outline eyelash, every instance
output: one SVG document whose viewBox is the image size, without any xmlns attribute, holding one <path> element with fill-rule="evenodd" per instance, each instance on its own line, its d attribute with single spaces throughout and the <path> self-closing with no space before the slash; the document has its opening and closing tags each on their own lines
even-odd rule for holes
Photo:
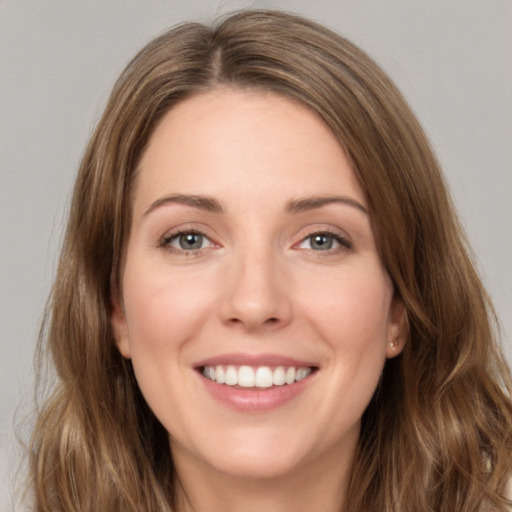
<svg viewBox="0 0 512 512">
<path fill-rule="evenodd" d="M 165 235 L 159 240 L 158 247 L 181 256 L 199 256 L 203 254 L 204 250 L 209 247 L 189 250 L 174 247 L 170 244 L 184 235 L 197 235 L 208 241 L 212 245 L 216 244 L 203 232 L 196 229 L 181 229 Z M 320 253 L 324 252 L 328 254 L 334 254 L 352 249 L 353 245 L 351 241 L 337 233 L 327 230 L 320 231 L 315 231 L 302 238 L 300 242 L 293 247 L 299 246 L 309 240 L 311 241 L 314 237 L 319 237 L 323 236 L 331 239 L 338 243 L 339 247 L 333 249 L 331 248 L 323 250 L 305 249 L 315 253 Z"/>
<path fill-rule="evenodd" d="M 351 241 L 347 238 L 343 236 L 338 233 L 333 232 L 329 230 L 322 230 L 320 231 L 315 231 L 309 234 L 300 241 L 298 245 L 300 246 L 308 240 L 312 241 L 311 240 L 315 237 L 319 237 L 323 236 L 331 239 L 338 243 L 339 247 L 333 249 L 330 248 L 323 251 L 321 250 L 307 249 L 312 252 L 319 253 L 324 252 L 328 254 L 334 254 L 352 249 L 353 245 Z"/>
<path fill-rule="evenodd" d="M 197 249 L 187 250 L 174 247 L 170 244 L 174 241 L 177 240 L 182 236 L 187 235 L 195 235 L 200 236 L 210 242 L 211 246 L 216 244 L 203 232 L 199 230 L 195 229 L 181 229 L 165 235 L 159 240 L 158 247 L 162 248 L 172 253 L 182 256 L 200 256 L 208 247 Z"/>
</svg>

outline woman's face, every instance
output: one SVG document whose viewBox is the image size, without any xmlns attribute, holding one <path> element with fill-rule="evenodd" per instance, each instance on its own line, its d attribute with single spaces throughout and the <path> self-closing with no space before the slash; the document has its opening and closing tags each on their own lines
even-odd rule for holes
<svg viewBox="0 0 512 512">
<path fill-rule="evenodd" d="M 203 468 L 224 474 L 253 477 L 272 477 L 311 467 L 329 468 L 351 457 L 358 439 L 361 417 L 376 388 L 386 358 L 398 354 L 405 335 L 402 304 L 393 297 L 392 283 L 378 256 L 365 198 L 342 148 L 328 128 L 308 110 L 278 95 L 225 90 L 195 96 L 174 107 L 157 127 L 142 158 L 133 196 L 133 219 L 122 272 L 122 296 L 114 308 L 112 320 L 119 351 L 132 362 L 140 388 L 149 405 L 169 433 L 171 447 L 177 468 Z"/>
</svg>

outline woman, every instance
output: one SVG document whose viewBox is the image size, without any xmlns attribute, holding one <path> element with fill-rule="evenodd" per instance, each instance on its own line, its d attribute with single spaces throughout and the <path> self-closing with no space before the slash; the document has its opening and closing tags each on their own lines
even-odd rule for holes
<svg viewBox="0 0 512 512">
<path fill-rule="evenodd" d="M 249 11 L 232 15 L 213 29 L 197 24 L 183 24 L 153 41 L 134 58 L 120 78 L 86 152 L 77 178 L 68 226 L 42 343 L 47 345 L 58 374 L 57 385 L 40 410 L 31 445 L 32 472 L 37 510 L 228 511 L 232 510 L 431 511 L 508 510 L 505 489 L 511 463 L 511 379 L 492 331 L 492 307 L 476 274 L 434 156 L 419 125 L 390 80 L 363 52 L 323 27 L 295 16 L 269 11 Z"/>
</svg>

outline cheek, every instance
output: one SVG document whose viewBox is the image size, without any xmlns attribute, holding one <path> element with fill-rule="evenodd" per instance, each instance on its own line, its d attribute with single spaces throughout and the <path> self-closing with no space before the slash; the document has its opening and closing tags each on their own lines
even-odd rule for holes
<svg viewBox="0 0 512 512">
<path fill-rule="evenodd" d="M 305 310 L 309 311 L 309 317 L 316 325 L 333 349 L 341 348 L 364 352 L 371 347 L 380 347 L 385 350 L 387 329 L 392 291 L 391 286 L 385 274 L 380 271 L 369 272 L 352 270 L 335 277 L 315 280 L 315 287 L 305 305 Z"/>
<path fill-rule="evenodd" d="M 210 312 L 212 301 L 212 286 L 202 285 L 192 276 L 185 277 L 182 272 L 174 271 L 165 268 L 157 268 L 152 264 L 148 269 L 134 261 L 132 265 L 126 267 L 124 285 L 125 309 L 133 358 L 140 351 L 149 350 L 157 356 L 162 351 L 174 351 L 178 345 L 193 336 L 198 331 Z M 137 268 L 137 272 L 133 272 L 132 268 Z"/>
<path fill-rule="evenodd" d="M 316 289 L 316 300 L 309 302 L 309 318 L 328 348 L 330 355 L 327 371 L 330 378 L 328 387 L 325 391 L 320 408 L 325 416 L 330 418 L 333 435 L 346 430 L 350 424 L 359 420 L 371 399 L 379 382 L 385 362 L 387 329 L 392 290 L 385 274 L 381 272 L 361 273 L 352 272 L 337 280 L 326 281 Z"/>
<path fill-rule="evenodd" d="M 212 298 L 209 286 L 199 286 L 195 279 L 183 278 L 183 272 L 172 272 L 164 265 L 155 265 L 154 261 L 148 265 L 139 261 L 132 254 L 132 259 L 126 263 L 123 285 L 124 307 L 125 311 L 132 363 L 139 387 L 151 409 L 168 430 L 177 430 L 186 419 L 187 403 L 184 396 L 193 391 L 187 389 L 191 383 L 185 378 L 189 370 L 184 355 L 189 341 L 195 338 L 211 316 Z M 177 409 L 181 414 L 174 414 Z"/>
<path fill-rule="evenodd" d="M 331 390 L 331 400 L 338 401 L 340 394 L 346 393 L 354 399 L 352 406 L 364 409 L 371 397 L 380 378 L 386 357 L 387 333 L 392 292 L 392 287 L 386 274 L 382 271 L 380 266 L 374 265 L 359 269 L 353 267 L 328 279 L 316 281 L 314 299 L 308 302 L 309 321 L 316 329 L 329 351 L 334 385 Z"/>
</svg>

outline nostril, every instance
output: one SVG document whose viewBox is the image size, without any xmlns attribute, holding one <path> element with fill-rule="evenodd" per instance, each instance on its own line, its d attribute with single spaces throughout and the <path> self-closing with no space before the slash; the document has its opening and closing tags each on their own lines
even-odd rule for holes
<svg viewBox="0 0 512 512">
<path fill-rule="evenodd" d="M 263 324 L 274 324 L 279 323 L 280 319 L 276 317 L 272 317 L 263 321 Z M 246 323 L 241 319 L 236 317 L 232 317 L 234 318 L 229 319 L 229 322 L 235 324 L 242 323 Z"/>
</svg>

